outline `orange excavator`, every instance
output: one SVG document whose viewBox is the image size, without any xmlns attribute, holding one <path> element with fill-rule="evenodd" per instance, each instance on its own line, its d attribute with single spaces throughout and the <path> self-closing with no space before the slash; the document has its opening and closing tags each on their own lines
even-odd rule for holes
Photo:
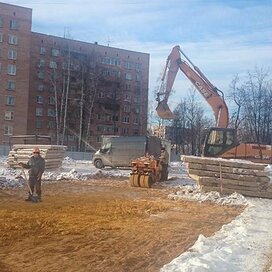
<svg viewBox="0 0 272 272">
<path fill-rule="evenodd" d="M 181 70 L 192 83 L 212 108 L 216 121 L 216 127 L 210 128 L 205 139 L 202 155 L 205 157 L 219 157 L 229 159 L 240 159 L 263 163 L 272 163 L 272 146 L 255 143 L 243 142 L 238 142 L 236 129 L 228 128 L 229 118 L 228 108 L 224 100 L 224 94 L 209 81 L 200 70 L 198 67 L 196 67 L 180 48 L 180 46 L 175 46 L 168 57 L 162 78 L 162 83 L 159 91 L 157 94 L 158 105 L 156 109 L 158 116 L 163 119 L 175 119 L 176 117 L 171 111 L 168 105 L 168 99 L 172 89 L 178 70 Z M 181 58 L 181 54 L 183 55 L 187 62 Z"/>
</svg>

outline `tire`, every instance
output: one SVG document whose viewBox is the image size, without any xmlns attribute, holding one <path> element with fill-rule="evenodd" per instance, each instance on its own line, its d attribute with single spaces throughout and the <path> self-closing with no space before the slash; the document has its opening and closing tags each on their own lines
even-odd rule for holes
<svg viewBox="0 0 272 272">
<path fill-rule="evenodd" d="M 94 166 L 99 169 L 105 168 L 104 167 L 104 165 L 101 159 L 98 159 L 94 161 Z"/>
</svg>

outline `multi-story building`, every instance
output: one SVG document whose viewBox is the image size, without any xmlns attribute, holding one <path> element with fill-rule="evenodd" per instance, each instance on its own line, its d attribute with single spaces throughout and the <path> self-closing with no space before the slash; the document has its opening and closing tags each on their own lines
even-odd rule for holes
<svg viewBox="0 0 272 272">
<path fill-rule="evenodd" d="M 82 42 L 64 38 L 31 32 L 32 14 L 32 9 L 0 3 L 0 93 L 1 97 L 0 106 L 1 120 L 0 144 L 8 143 L 10 135 L 29 134 L 46 134 L 52 137 L 53 143 L 66 144 L 70 150 L 84 150 L 92 147 L 96 148 L 100 145 L 101 135 L 145 135 L 147 128 L 148 79 L 149 71 L 149 54 L 104 46 L 93 43 Z"/>
</svg>

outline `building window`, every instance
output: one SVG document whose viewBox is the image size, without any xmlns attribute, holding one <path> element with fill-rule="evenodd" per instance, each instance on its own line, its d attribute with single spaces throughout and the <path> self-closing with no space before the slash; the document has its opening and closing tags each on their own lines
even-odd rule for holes
<svg viewBox="0 0 272 272">
<path fill-rule="evenodd" d="M 137 106 L 135 108 L 135 113 L 140 113 L 140 108 L 141 107 Z"/>
<path fill-rule="evenodd" d="M 19 28 L 19 24 L 17 20 L 12 19 L 11 21 L 10 19 L 10 29 L 14 30 L 18 30 Z"/>
<path fill-rule="evenodd" d="M 51 52 L 52 56 L 56 57 L 60 55 L 60 53 L 59 49 L 53 48 L 52 48 Z"/>
<path fill-rule="evenodd" d="M 130 106 L 128 105 L 124 105 L 124 112 L 130 112 Z"/>
<path fill-rule="evenodd" d="M 49 68 L 56 69 L 57 69 L 57 63 L 54 61 L 50 61 L 49 64 Z"/>
<path fill-rule="evenodd" d="M 37 129 L 41 129 L 42 127 L 42 120 L 36 120 L 36 127 Z"/>
<path fill-rule="evenodd" d="M 48 124 L 48 128 L 51 129 L 55 129 L 56 128 L 56 124 L 55 121 L 49 121 Z"/>
<path fill-rule="evenodd" d="M 49 96 L 48 99 L 48 104 L 51 105 L 55 105 L 55 97 L 51 96 Z"/>
<path fill-rule="evenodd" d="M 102 58 L 102 64 L 104 64 L 116 66 L 120 66 L 120 60 L 112 58 L 104 57 L 106 58 Z"/>
<path fill-rule="evenodd" d="M 3 42 L 3 35 L 4 34 L 0 33 L 0 42 Z"/>
<path fill-rule="evenodd" d="M 51 117 L 55 117 L 56 116 L 55 111 L 54 109 L 50 109 L 49 107 L 48 112 L 48 116 Z"/>
<path fill-rule="evenodd" d="M 124 100 L 125 101 L 131 102 L 129 101 L 131 101 L 131 97 L 130 94 L 126 94 Z"/>
<path fill-rule="evenodd" d="M 128 69 L 132 69 L 132 63 L 130 62 L 125 62 L 124 64 L 124 68 Z"/>
<path fill-rule="evenodd" d="M 46 51 L 47 50 L 43 47 L 40 47 L 40 53 L 41 55 L 45 55 Z"/>
<path fill-rule="evenodd" d="M 139 135 L 139 130 L 137 129 L 133 129 L 133 135 Z"/>
<path fill-rule="evenodd" d="M 43 116 L 43 108 L 36 108 L 36 116 Z"/>
<path fill-rule="evenodd" d="M 98 98 L 104 98 L 104 92 L 99 92 L 98 94 Z"/>
<path fill-rule="evenodd" d="M 137 117 L 135 117 L 134 122 L 134 124 L 139 124 L 139 118 Z"/>
<path fill-rule="evenodd" d="M 13 127 L 11 126 L 4 126 L 4 135 L 13 135 Z"/>
<path fill-rule="evenodd" d="M 132 75 L 128 73 L 125 73 L 125 79 L 128 80 L 132 80 Z"/>
<path fill-rule="evenodd" d="M 5 111 L 5 114 L 4 119 L 7 120 L 14 120 L 14 112 L 12 111 Z"/>
<path fill-rule="evenodd" d="M 13 96 L 6 96 L 6 104 L 9 105 L 15 105 L 15 97 Z"/>
<path fill-rule="evenodd" d="M 17 36 L 13 35 L 9 35 L 9 44 L 17 45 L 18 44 L 18 40 Z"/>
<path fill-rule="evenodd" d="M 129 116 L 123 116 L 122 120 L 124 124 L 125 123 L 129 123 Z"/>
<path fill-rule="evenodd" d="M 44 91 L 44 85 L 43 84 L 39 84 L 38 87 L 38 91 Z"/>
<path fill-rule="evenodd" d="M 37 96 L 36 97 L 36 102 L 40 104 L 43 104 L 43 97 L 39 95 Z"/>
<path fill-rule="evenodd" d="M 101 121 L 105 121 L 105 115 L 103 114 L 98 114 L 97 117 L 97 119 Z"/>
<path fill-rule="evenodd" d="M 17 58 L 17 51 L 13 50 L 14 49 L 9 49 L 8 54 L 8 59 L 16 60 Z"/>
<path fill-rule="evenodd" d="M 0 17 L 0 26 L 2 29 L 3 25 L 3 19 L 4 18 Z"/>
<path fill-rule="evenodd" d="M 134 100 L 135 103 L 139 103 L 140 101 L 140 100 L 139 96 L 135 96 L 134 99 Z"/>
<path fill-rule="evenodd" d="M 16 82 L 12 80 L 9 80 L 8 82 L 7 89 L 13 91 L 16 89 Z"/>
<path fill-rule="evenodd" d="M 51 80 L 51 81 L 55 82 L 58 78 L 59 77 L 56 69 L 53 69 L 51 73 L 50 72 L 49 76 Z"/>
<path fill-rule="evenodd" d="M 138 70 L 138 72 L 142 70 L 142 64 L 140 63 L 136 63 L 135 66 L 137 72 Z"/>
<path fill-rule="evenodd" d="M 97 143 L 101 143 L 102 141 L 102 137 L 100 135 L 96 137 L 96 139 Z"/>
<path fill-rule="evenodd" d="M 44 79 L 45 75 L 43 71 L 38 71 L 38 78 L 42 80 Z"/>
<path fill-rule="evenodd" d="M 119 120 L 119 116 L 117 115 L 113 115 L 112 118 L 113 121 L 118 121 Z"/>
<path fill-rule="evenodd" d="M 136 81 L 141 81 L 141 75 L 142 74 L 138 73 L 136 75 Z"/>
<path fill-rule="evenodd" d="M 123 135 L 128 135 L 129 134 L 129 130 L 130 129 L 126 128 L 121 129 L 123 130 Z"/>
<path fill-rule="evenodd" d="M 55 87 L 53 86 L 51 86 L 49 90 L 50 93 L 55 93 Z"/>
<path fill-rule="evenodd" d="M 10 64 L 8 66 L 8 72 L 7 70 L 8 75 L 16 75 L 16 65 Z"/>
<path fill-rule="evenodd" d="M 38 68 L 44 67 L 45 65 L 45 60 L 43 59 L 39 59 L 39 61 L 37 65 Z"/>
</svg>

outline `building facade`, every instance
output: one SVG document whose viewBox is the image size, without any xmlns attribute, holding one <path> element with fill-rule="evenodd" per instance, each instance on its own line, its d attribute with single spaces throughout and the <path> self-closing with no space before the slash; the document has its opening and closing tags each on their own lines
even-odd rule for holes
<svg viewBox="0 0 272 272">
<path fill-rule="evenodd" d="M 37 33 L 31 31 L 32 9 L 0 3 L 0 93 L 1 97 L 0 112 L 2 116 L 0 123 L 1 127 L 0 144 L 8 143 L 10 135 L 30 134 L 51 135 L 54 144 L 67 144 L 69 149 L 74 151 L 94 149 L 100 147 L 101 135 L 146 135 L 147 123 L 148 90 L 149 70 L 149 54 L 99 45 L 95 43 L 87 43 L 64 38 Z"/>
</svg>

